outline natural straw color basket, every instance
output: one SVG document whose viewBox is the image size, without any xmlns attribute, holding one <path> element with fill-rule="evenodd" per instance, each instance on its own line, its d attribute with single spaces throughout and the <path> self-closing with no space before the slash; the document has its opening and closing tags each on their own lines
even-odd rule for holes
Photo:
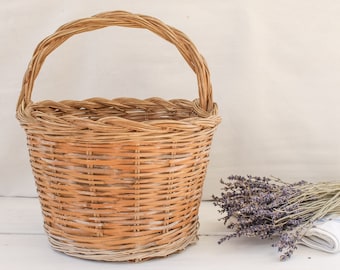
<svg viewBox="0 0 340 270">
<path fill-rule="evenodd" d="M 120 11 L 114 11 L 75 21 L 64 25 L 37 46 L 24 77 L 22 89 L 17 106 L 17 117 L 26 132 L 31 165 L 33 170 L 44 218 L 44 225 L 51 244 L 55 249 L 73 256 L 89 259 L 111 261 L 137 261 L 165 256 L 183 249 L 197 240 L 198 216 L 202 187 L 206 172 L 211 142 L 216 127 L 220 121 L 217 111 L 217 107 L 212 100 L 212 92 L 207 65 L 191 41 L 181 32 L 152 17 Z M 197 76 L 199 93 L 199 99 L 192 101 L 177 99 L 167 101 L 160 98 L 153 98 L 142 100 L 131 98 L 120 98 L 111 100 L 100 98 L 93 98 L 81 101 L 50 101 L 32 102 L 31 97 L 34 82 L 45 59 L 51 52 L 73 35 L 102 28 L 108 26 L 118 26 L 148 29 L 176 46 L 179 51 Z"/>
</svg>

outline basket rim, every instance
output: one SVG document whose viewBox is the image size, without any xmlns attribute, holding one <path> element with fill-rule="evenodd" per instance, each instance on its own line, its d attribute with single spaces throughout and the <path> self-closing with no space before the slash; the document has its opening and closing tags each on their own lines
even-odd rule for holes
<svg viewBox="0 0 340 270">
<path fill-rule="evenodd" d="M 146 99 L 126 98 L 107 99 L 103 98 L 91 98 L 82 100 L 65 100 L 59 101 L 45 100 L 37 102 L 31 102 L 24 108 L 18 110 L 16 116 L 23 126 L 25 126 L 29 129 L 35 129 L 41 132 L 54 133 L 54 135 L 63 134 L 67 136 L 75 132 L 82 134 L 87 131 L 107 134 L 111 131 L 116 132 L 121 129 L 138 132 L 151 132 L 161 133 L 173 131 L 188 131 L 193 132 L 208 128 L 215 128 L 221 121 L 218 111 L 217 104 L 214 104 L 214 110 L 209 114 L 200 108 L 197 99 L 193 101 L 182 99 L 175 99 L 167 100 L 160 98 L 150 98 Z M 96 104 L 109 106 L 120 103 L 127 107 L 132 104 L 137 104 L 136 109 L 139 106 L 158 106 L 164 107 L 164 110 L 176 110 L 177 106 L 186 106 L 193 111 L 193 116 L 176 119 L 167 119 L 167 118 L 147 120 L 135 120 L 129 119 L 119 116 L 112 116 L 108 115 L 97 119 L 93 119 L 82 116 L 73 115 L 74 107 L 85 108 L 92 104 Z M 67 111 L 62 116 L 58 115 L 52 111 L 52 113 L 38 110 L 41 108 L 54 108 Z"/>
</svg>

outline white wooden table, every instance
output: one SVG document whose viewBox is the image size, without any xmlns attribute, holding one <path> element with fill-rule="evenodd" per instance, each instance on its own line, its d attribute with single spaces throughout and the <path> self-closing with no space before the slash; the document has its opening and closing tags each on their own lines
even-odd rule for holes
<svg viewBox="0 0 340 270">
<path fill-rule="evenodd" d="M 118 269 L 122 270 L 129 269 L 177 269 L 250 269 L 255 270 L 306 269 L 310 270 L 317 269 L 340 269 L 340 254 L 328 254 L 300 246 L 292 258 L 286 262 L 279 262 L 277 250 L 271 247 L 271 242 L 257 239 L 241 238 L 228 241 L 218 246 L 217 242 L 223 234 L 224 226 L 218 219 L 217 208 L 213 206 L 212 202 L 202 202 L 200 210 L 200 238 L 197 244 L 189 247 L 180 253 L 164 258 L 138 263 L 120 263 L 88 261 L 67 256 L 51 249 L 42 226 L 42 217 L 38 200 L 34 198 L 22 198 L 0 197 L 0 270 L 32 269 L 37 270 L 41 269 L 45 270 L 56 269 L 60 270 L 69 269 L 79 269 L 83 270 L 92 269 L 100 270 L 111 269 Z"/>
</svg>

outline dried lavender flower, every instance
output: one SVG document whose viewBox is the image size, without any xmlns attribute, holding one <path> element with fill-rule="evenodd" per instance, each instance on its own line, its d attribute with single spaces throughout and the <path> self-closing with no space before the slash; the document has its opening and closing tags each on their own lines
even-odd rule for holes
<svg viewBox="0 0 340 270">
<path fill-rule="evenodd" d="M 278 178 L 270 177 L 254 177 L 250 175 L 245 176 L 231 175 L 226 182 L 221 179 L 222 189 L 220 196 L 212 196 L 215 206 L 219 207 L 219 213 L 224 216 L 219 220 L 223 220 L 226 228 L 233 231 L 222 238 L 219 243 L 229 240 L 235 237 L 245 236 L 250 237 L 258 237 L 262 239 L 275 238 L 279 238 L 273 245 L 281 253 L 280 260 L 288 260 L 292 255 L 304 233 L 308 230 L 314 221 L 328 214 L 335 213 L 340 214 L 340 182 L 324 182 L 313 184 L 305 181 L 301 181 L 293 183 L 286 183 Z"/>
</svg>

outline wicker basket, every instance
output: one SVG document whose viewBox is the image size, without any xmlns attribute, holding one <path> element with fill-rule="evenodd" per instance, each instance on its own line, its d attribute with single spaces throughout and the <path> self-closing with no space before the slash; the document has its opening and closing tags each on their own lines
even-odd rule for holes
<svg viewBox="0 0 340 270">
<path fill-rule="evenodd" d="M 44 218 L 44 226 L 50 242 L 53 248 L 70 255 L 88 259 L 110 261 L 138 261 L 165 256 L 183 249 L 197 240 L 198 214 L 203 184 L 207 167 L 211 142 L 216 127 L 221 120 L 217 113 L 217 107 L 212 100 L 212 92 L 207 65 L 191 41 L 181 32 L 152 17 L 120 11 L 113 11 L 82 19 L 63 25 L 52 35 L 40 42 L 35 51 L 24 77 L 22 89 L 17 106 L 17 117 L 26 132 L 30 159 Z M 73 35 L 102 28 L 109 26 L 118 26 L 148 29 L 176 46 L 179 51 L 197 76 L 199 93 L 199 99 L 192 101 L 177 99 L 167 101 L 160 98 L 150 98 L 143 101 L 132 98 L 120 98 L 111 100 L 100 98 L 93 98 L 81 101 L 48 101 L 32 102 L 31 97 L 34 82 L 45 59 L 51 52 Z"/>
</svg>

